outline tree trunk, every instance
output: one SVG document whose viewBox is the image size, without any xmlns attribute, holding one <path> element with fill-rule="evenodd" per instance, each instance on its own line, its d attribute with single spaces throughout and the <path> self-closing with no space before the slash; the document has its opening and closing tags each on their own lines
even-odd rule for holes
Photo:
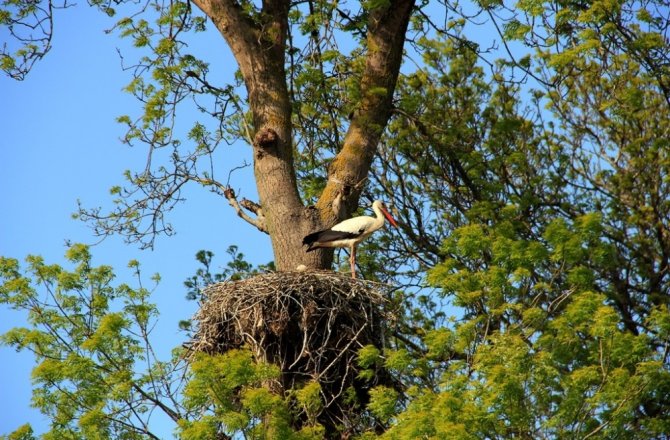
<svg viewBox="0 0 670 440">
<path fill-rule="evenodd" d="M 391 112 L 391 102 L 401 62 L 404 39 L 414 0 L 395 0 L 387 7 L 369 11 L 366 66 L 361 82 L 363 98 L 351 123 L 342 148 L 329 171 L 329 181 L 315 208 L 303 206 L 297 186 L 293 157 L 290 101 L 285 70 L 289 0 L 264 0 L 260 12 L 253 13 L 253 18 L 233 0 L 194 0 L 195 4 L 210 18 L 229 44 L 238 63 L 247 88 L 254 126 L 254 166 L 256 182 L 267 230 L 271 238 L 276 266 L 279 271 L 292 270 L 301 264 L 311 268 L 328 268 L 332 262 L 333 250 L 322 250 L 306 253 L 302 245 L 302 237 L 315 230 L 331 226 L 338 221 L 349 216 L 356 209 L 362 188 L 358 184 L 364 180 L 370 168 L 377 145 Z"/>
</svg>

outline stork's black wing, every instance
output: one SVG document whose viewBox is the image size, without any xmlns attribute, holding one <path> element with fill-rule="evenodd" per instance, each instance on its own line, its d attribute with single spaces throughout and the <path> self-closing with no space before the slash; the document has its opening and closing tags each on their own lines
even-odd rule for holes
<svg viewBox="0 0 670 440">
<path fill-rule="evenodd" d="M 339 231 L 329 229 L 312 233 L 304 237 L 303 244 L 308 246 L 307 252 L 311 251 L 315 249 L 319 248 L 319 246 L 313 246 L 314 243 L 319 242 L 328 242 L 346 239 L 356 238 L 361 234 L 355 233 Z"/>
</svg>

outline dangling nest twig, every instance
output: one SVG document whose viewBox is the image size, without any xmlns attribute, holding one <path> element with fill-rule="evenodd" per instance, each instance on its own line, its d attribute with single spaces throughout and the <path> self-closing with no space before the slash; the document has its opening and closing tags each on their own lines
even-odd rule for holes
<svg viewBox="0 0 670 440">
<path fill-rule="evenodd" d="M 282 372 L 282 387 L 287 390 L 309 380 L 315 380 L 320 383 L 327 413 L 330 407 L 331 423 L 342 424 L 348 418 L 341 401 L 344 391 L 352 386 L 360 400 L 367 401 L 367 389 L 374 384 L 364 383 L 357 378 L 359 369 L 356 360 L 358 350 L 365 345 L 371 344 L 381 349 L 384 344 L 384 325 L 392 316 L 384 310 L 386 285 L 355 279 L 332 272 L 282 272 L 262 274 L 245 280 L 219 283 L 209 286 L 204 292 L 206 299 L 194 317 L 198 329 L 190 345 L 191 352 L 220 353 L 245 345 L 251 348 L 257 359 L 278 365 Z M 393 386 L 390 374 L 377 375 L 378 381 Z"/>
</svg>

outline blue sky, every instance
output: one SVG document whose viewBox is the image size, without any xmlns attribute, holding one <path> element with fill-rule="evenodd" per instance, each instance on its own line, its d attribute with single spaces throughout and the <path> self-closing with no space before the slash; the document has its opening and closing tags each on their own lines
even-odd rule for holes
<svg viewBox="0 0 670 440">
<path fill-rule="evenodd" d="M 21 260 L 28 254 L 42 255 L 48 263 L 64 264 L 65 241 L 92 243 L 97 242 L 88 226 L 71 218 L 79 198 L 85 206 L 110 206 L 109 187 L 123 183 L 122 171 L 142 169 L 147 152 L 142 146 L 130 148 L 118 141 L 125 131 L 115 120 L 118 115 L 139 113 L 139 107 L 134 98 L 121 90 L 130 81 L 130 73 L 122 71 L 116 48 L 126 44 L 114 35 L 106 35 L 103 30 L 110 27 L 114 21 L 83 4 L 70 10 L 58 12 L 52 50 L 21 83 L 4 76 L 0 78 L 0 94 L 3 104 L 0 108 L 0 185 L 4 190 L 4 207 L 0 222 L 0 255 Z M 177 331 L 177 322 L 195 312 L 196 304 L 186 301 L 183 281 L 199 267 L 193 256 L 202 248 L 215 252 L 215 269 L 226 264 L 225 250 L 232 244 L 237 244 L 248 260 L 257 263 L 266 263 L 273 258 L 268 238 L 237 218 L 225 200 L 200 188 L 193 187 L 186 193 L 188 201 L 180 206 L 169 216 L 177 232 L 176 236 L 159 238 L 153 251 L 142 251 L 118 237 L 112 237 L 93 247 L 94 264 L 110 264 L 116 269 L 117 283 L 132 282 L 131 272 L 125 267 L 130 259 L 141 261 L 146 283 L 154 272 L 161 273 L 162 281 L 152 298 L 162 312 L 153 335 L 155 343 L 166 353 L 181 342 L 183 335 Z M 0 434 L 6 434 L 29 421 L 41 432 L 47 424 L 44 417 L 30 407 L 32 355 L 2 347 L 0 353 L 3 373 L 0 377 L 0 390 L 5 399 L 0 399 Z M 232 75 L 234 63 L 220 35 L 201 35 L 193 44 L 193 49 L 218 54 L 219 58 L 212 61 L 227 68 L 226 75 Z M 25 325 L 26 316 L 0 305 L 0 334 L 13 327 Z M 227 146 L 222 172 L 241 163 L 248 154 L 247 145 Z M 246 196 L 252 198 L 253 185 L 249 169 L 235 173 L 232 183 L 236 189 L 243 188 Z M 137 54 L 130 49 L 124 52 L 130 56 Z"/>
</svg>

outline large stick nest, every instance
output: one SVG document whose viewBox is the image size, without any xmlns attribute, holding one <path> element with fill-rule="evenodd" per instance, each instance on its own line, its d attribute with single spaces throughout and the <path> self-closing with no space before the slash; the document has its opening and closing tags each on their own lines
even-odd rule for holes
<svg viewBox="0 0 670 440">
<path fill-rule="evenodd" d="M 376 383 L 364 383 L 357 379 L 359 369 L 356 360 L 358 350 L 365 345 L 371 344 L 381 349 L 384 343 L 384 325 L 391 317 L 384 310 L 386 285 L 362 280 L 357 280 L 332 272 L 279 272 L 259 275 L 249 279 L 213 284 L 204 290 L 206 299 L 194 317 L 198 328 L 190 345 L 192 352 L 219 353 L 243 346 L 250 347 L 258 360 L 279 365 L 282 371 L 282 388 L 288 390 L 310 380 L 316 380 L 320 383 L 327 413 L 330 407 L 330 423 L 347 424 L 348 415 L 341 401 L 344 392 L 352 386 L 361 403 L 365 403 L 369 387 L 381 382 L 393 387 L 392 380 L 388 374 L 378 374 Z"/>
</svg>

